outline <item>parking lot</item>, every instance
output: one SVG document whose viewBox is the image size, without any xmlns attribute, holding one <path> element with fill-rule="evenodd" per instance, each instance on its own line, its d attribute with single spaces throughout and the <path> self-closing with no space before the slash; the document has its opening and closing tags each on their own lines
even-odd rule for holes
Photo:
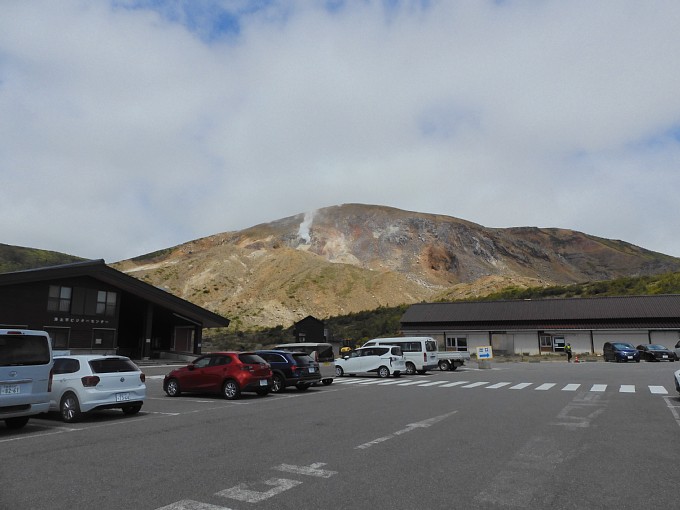
<svg viewBox="0 0 680 510">
<path fill-rule="evenodd" d="M 140 414 L 129 417 L 116 410 L 95 413 L 76 424 L 63 424 L 55 415 L 32 419 L 22 431 L 11 431 L 0 427 L 0 509 L 65 509 L 70 508 L 174 510 L 425 508 L 612 508 L 671 507 L 675 506 L 680 404 L 672 379 L 677 363 L 612 364 L 608 363 L 499 363 L 484 371 L 473 364 L 453 372 L 435 372 L 402 378 L 346 377 L 301 393 L 294 389 L 262 398 L 250 393 L 232 402 L 213 395 L 186 395 L 175 399 L 162 392 L 162 376 L 170 367 L 146 367 L 148 396 Z"/>
</svg>

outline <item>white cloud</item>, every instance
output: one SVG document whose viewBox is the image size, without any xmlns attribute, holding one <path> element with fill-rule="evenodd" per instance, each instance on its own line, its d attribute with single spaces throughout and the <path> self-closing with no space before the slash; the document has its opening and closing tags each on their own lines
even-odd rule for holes
<svg viewBox="0 0 680 510">
<path fill-rule="evenodd" d="M 233 230 L 346 201 L 372 203 L 460 217 L 489 226 L 557 226 L 622 240 L 680 257 L 680 203 L 673 194 L 680 186 L 680 101 L 678 97 L 680 45 L 680 4 L 666 0 L 647 3 L 628 1 L 401 2 L 387 11 L 383 2 L 341 2 L 327 10 L 322 2 L 268 2 L 258 11 L 248 1 L 203 2 L 197 14 L 194 3 L 168 2 L 169 10 L 147 8 L 143 2 L 23 1 L 5 1 L 0 26 L 0 173 L 3 193 L 0 218 L 1 242 L 48 249 L 113 261 L 227 230 Z"/>
</svg>

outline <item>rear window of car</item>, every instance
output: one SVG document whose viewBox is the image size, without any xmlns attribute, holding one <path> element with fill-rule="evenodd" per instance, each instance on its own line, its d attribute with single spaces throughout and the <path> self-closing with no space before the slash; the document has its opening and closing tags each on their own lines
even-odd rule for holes
<svg viewBox="0 0 680 510">
<path fill-rule="evenodd" d="M 247 353 L 242 353 L 238 355 L 240 361 L 245 364 L 258 364 L 265 363 L 265 360 L 257 354 Z"/>
<path fill-rule="evenodd" d="M 301 366 L 307 366 L 314 363 L 314 361 L 309 355 L 301 353 L 293 353 L 292 355 L 296 363 L 297 364 Z"/>
<path fill-rule="evenodd" d="M 49 364 L 51 360 L 49 345 L 47 337 L 38 335 L 18 335 L 4 334 L 0 336 L 0 366 L 39 365 Z"/>
<path fill-rule="evenodd" d="M 92 360 L 89 363 L 93 373 L 105 373 L 128 372 L 138 371 L 138 369 L 136 365 L 128 359 L 122 358 L 104 358 Z"/>
</svg>

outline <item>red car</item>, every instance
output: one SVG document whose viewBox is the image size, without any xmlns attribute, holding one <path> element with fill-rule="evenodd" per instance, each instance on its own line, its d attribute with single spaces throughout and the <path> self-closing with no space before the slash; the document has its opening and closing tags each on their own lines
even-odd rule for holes
<svg viewBox="0 0 680 510">
<path fill-rule="evenodd" d="M 179 396 L 183 392 L 220 393 L 227 399 L 237 399 L 243 391 L 254 392 L 261 396 L 267 395 L 271 391 L 272 379 L 272 372 L 269 364 L 262 358 L 254 352 L 217 352 L 201 356 L 188 365 L 174 370 L 165 376 L 163 384 L 164 391 L 171 397 Z"/>
</svg>

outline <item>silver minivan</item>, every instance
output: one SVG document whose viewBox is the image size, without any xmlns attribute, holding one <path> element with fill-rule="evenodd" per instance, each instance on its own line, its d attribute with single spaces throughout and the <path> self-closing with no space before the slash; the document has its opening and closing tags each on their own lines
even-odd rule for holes
<svg viewBox="0 0 680 510">
<path fill-rule="evenodd" d="M 50 338 L 47 332 L 30 330 L 14 329 L 0 329 L 0 420 L 4 420 L 7 427 L 11 429 L 18 429 L 24 427 L 31 416 L 49 411 L 53 361 Z"/>
</svg>

